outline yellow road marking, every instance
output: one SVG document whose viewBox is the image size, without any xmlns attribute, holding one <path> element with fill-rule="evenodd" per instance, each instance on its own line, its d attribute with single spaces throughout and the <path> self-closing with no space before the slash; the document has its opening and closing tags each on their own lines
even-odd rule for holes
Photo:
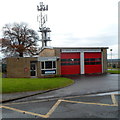
<svg viewBox="0 0 120 120">
<path fill-rule="evenodd" d="M 116 106 L 118 105 L 112 104 L 108 104 L 96 103 L 85 102 L 75 101 L 66 100 L 62 100 L 62 101 L 67 102 L 75 103 L 88 104 L 96 105 L 105 106 Z"/>
<path fill-rule="evenodd" d="M 49 117 L 55 110 L 61 102 L 63 100 L 58 100 L 54 105 L 49 111 L 49 112 L 45 115 Z"/>
<path fill-rule="evenodd" d="M 53 106 L 46 115 L 39 114 L 31 112 L 25 111 L 18 109 L 10 107 L 4 106 L 0 106 L 0 108 L 10 109 L 11 110 L 19 112 L 28 114 L 38 116 L 44 118 L 48 118 L 55 110 L 61 102 L 69 102 L 74 103 L 89 104 L 93 105 L 108 106 L 118 106 L 118 104 L 115 98 L 115 96 L 113 93 L 111 96 L 113 103 L 114 104 L 110 104 L 96 103 L 87 102 L 73 101 L 69 100 L 59 99 Z M 4 104 L 6 105 L 17 104 L 21 104 L 34 102 L 38 102 L 49 101 L 47 100 L 38 100 L 40 101 L 36 101 L 26 102 L 18 103 Z M 66 98 L 72 98 L 79 97 L 81 96 L 77 96 L 73 97 L 63 97 Z M 51 100 L 56 100 L 54 99 L 48 99 Z"/>
<path fill-rule="evenodd" d="M 82 95 L 80 96 L 75 96 L 65 97 L 62 99 L 72 98 L 83 97 L 89 96 L 87 95 Z"/>
<path fill-rule="evenodd" d="M 45 118 L 47 118 L 54 112 L 57 107 L 61 102 L 63 100 L 58 100 L 49 111 L 46 115 L 43 115 L 31 112 L 25 111 L 18 109 L 6 106 L 0 106 L 0 107 L 8 109 L 19 112 L 28 114 L 37 116 Z"/>
<path fill-rule="evenodd" d="M 114 94 L 111 95 L 111 96 L 113 104 L 116 105 L 118 105 L 117 101 Z"/>
<path fill-rule="evenodd" d="M 43 115 L 31 112 L 25 111 L 18 109 L 5 106 L 2 106 L 2 108 L 3 108 L 15 111 L 22 113 L 24 113 L 37 116 L 45 118 L 47 118 L 47 116 L 45 115 Z"/>
</svg>

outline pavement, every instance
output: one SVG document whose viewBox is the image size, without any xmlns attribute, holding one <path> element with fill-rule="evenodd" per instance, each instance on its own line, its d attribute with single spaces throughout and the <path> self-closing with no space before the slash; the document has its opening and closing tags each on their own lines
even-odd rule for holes
<svg viewBox="0 0 120 120">
<path fill-rule="evenodd" d="M 22 99 L 29 97 L 34 98 L 35 95 L 40 97 L 38 98 L 40 99 L 48 97 L 52 97 L 69 96 L 79 95 L 90 94 L 106 92 L 109 92 L 116 91 L 120 90 L 118 87 L 118 74 L 105 74 L 103 75 L 86 75 L 88 76 L 83 75 L 71 76 L 67 76 L 67 77 L 72 79 L 76 82 L 74 84 L 64 88 L 51 90 L 43 91 L 38 91 L 32 92 L 34 91 L 28 92 L 13 93 L 7 94 L 2 94 L 2 100 L 0 102 L 4 103 L 7 102 L 15 100 Z"/>
</svg>

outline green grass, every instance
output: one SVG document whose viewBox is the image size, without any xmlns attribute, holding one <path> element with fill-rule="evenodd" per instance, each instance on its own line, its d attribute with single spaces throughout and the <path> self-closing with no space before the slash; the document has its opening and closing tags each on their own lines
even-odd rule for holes
<svg viewBox="0 0 120 120">
<path fill-rule="evenodd" d="M 109 70 L 106 72 L 110 73 L 115 74 L 120 74 L 120 69 L 114 69 L 113 70 Z"/>
<path fill-rule="evenodd" d="M 0 79 L 2 77 L 2 73 L 0 71 Z"/>
<path fill-rule="evenodd" d="M 47 90 L 51 89 L 58 88 L 62 87 L 67 86 L 74 83 L 74 81 L 70 79 L 61 77 L 57 77 L 55 78 L 3 78 L 2 81 L 2 93 L 8 93 L 19 92 L 32 91 L 43 90 Z"/>
</svg>

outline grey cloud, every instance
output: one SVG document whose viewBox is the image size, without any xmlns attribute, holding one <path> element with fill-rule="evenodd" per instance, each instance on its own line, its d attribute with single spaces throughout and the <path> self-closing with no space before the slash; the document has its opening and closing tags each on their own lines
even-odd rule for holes
<svg viewBox="0 0 120 120">
<path fill-rule="evenodd" d="M 64 36 L 64 40 L 65 38 L 64 42 L 69 44 L 74 43 L 71 45 L 75 45 L 79 46 L 77 45 L 82 46 L 86 46 L 84 45 L 89 46 L 109 46 L 118 44 L 117 37 L 118 36 L 106 35 L 98 36 L 88 37 L 82 38 L 74 37 L 71 35 L 69 36 Z"/>
</svg>

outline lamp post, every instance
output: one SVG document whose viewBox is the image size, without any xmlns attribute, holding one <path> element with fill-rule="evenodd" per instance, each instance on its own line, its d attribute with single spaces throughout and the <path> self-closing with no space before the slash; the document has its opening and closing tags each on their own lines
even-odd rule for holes
<svg viewBox="0 0 120 120">
<path fill-rule="evenodd" d="M 112 49 L 110 49 L 111 53 L 111 71 L 112 69 Z"/>
</svg>

